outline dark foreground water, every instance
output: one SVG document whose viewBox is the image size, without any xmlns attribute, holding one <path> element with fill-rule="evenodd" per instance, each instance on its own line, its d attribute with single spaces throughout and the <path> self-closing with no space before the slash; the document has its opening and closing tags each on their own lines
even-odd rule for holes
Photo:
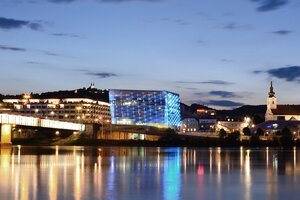
<svg viewBox="0 0 300 200">
<path fill-rule="evenodd" d="M 103 199 L 154 200 L 158 199 L 171 200 L 185 199 L 189 200 L 196 199 L 226 199 L 230 200 L 241 199 L 267 199 L 271 200 L 278 199 L 300 199 L 300 150 L 295 148 L 289 150 L 264 148 L 260 149 L 232 149 L 210 148 L 201 149 L 189 148 L 152 148 L 130 147 L 93 148 L 87 147 L 32 147 L 15 146 L 11 147 L 1 147 L 0 166 L 0 199 L 32 200 L 39 199 L 43 200 L 50 199 Z"/>
</svg>

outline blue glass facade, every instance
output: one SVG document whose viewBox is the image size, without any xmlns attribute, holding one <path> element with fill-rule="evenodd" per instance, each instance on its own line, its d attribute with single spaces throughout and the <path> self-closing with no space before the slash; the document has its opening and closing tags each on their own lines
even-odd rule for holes
<svg viewBox="0 0 300 200">
<path fill-rule="evenodd" d="M 109 93 L 110 108 L 112 121 L 113 124 L 143 125 L 145 125 L 160 127 L 169 127 L 176 128 L 180 126 L 181 115 L 180 114 L 180 95 L 165 91 L 150 91 L 128 90 L 110 90 Z"/>
</svg>

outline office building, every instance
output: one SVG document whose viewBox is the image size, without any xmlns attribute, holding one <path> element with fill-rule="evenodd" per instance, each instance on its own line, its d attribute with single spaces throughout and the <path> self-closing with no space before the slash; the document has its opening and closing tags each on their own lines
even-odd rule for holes
<svg viewBox="0 0 300 200">
<path fill-rule="evenodd" d="M 110 90 L 109 93 L 110 108 L 112 121 L 113 124 L 141 125 L 153 126 L 157 127 L 168 128 L 179 128 L 180 126 L 181 115 L 180 112 L 180 98 L 178 94 L 173 93 L 166 91 L 158 91 L 136 90 Z"/>
</svg>

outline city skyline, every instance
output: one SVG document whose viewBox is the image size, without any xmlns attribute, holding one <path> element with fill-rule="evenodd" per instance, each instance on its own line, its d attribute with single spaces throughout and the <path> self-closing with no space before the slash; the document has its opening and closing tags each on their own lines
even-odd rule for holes
<svg viewBox="0 0 300 200">
<path fill-rule="evenodd" d="M 272 0 L 216 1 L 150 0 L 46 0 L 42 1 L 28 0 L 19 0 L 11 1 L 5 0 L 0 3 L 2 10 L 0 17 L 0 30 L 1 38 L 0 45 L 1 71 L 0 78 L 1 94 L 15 94 L 27 92 L 39 93 L 48 91 L 65 90 L 87 87 L 92 81 L 98 89 L 136 89 L 167 90 L 180 94 L 182 102 L 187 104 L 198 103 L 216 107 L 229 108 L 249 104 L 265 104 L 270 81 L 273 80 L 275 91 L 279 98 L 279 104 L 298 104 L 297 87 L 299 83 L 300 72 L 299 59 L 297 55 L 299 39 L 298 34 L 300 28 L 295 19 L 300 17 L 299 9 L 300 5 L 297 0 Z"/>
</svg>

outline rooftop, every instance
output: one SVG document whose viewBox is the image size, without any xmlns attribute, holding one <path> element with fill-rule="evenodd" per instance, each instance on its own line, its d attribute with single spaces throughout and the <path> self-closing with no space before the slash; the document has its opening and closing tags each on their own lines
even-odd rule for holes
<svg viewBox="0 0 300 200">
<path fill-rule="evenodd" d="M 275 115 L 300 115 L 300 105 L 277 105 L 277 109 L 272 109 L 272 113 Z"/>
</svg>

